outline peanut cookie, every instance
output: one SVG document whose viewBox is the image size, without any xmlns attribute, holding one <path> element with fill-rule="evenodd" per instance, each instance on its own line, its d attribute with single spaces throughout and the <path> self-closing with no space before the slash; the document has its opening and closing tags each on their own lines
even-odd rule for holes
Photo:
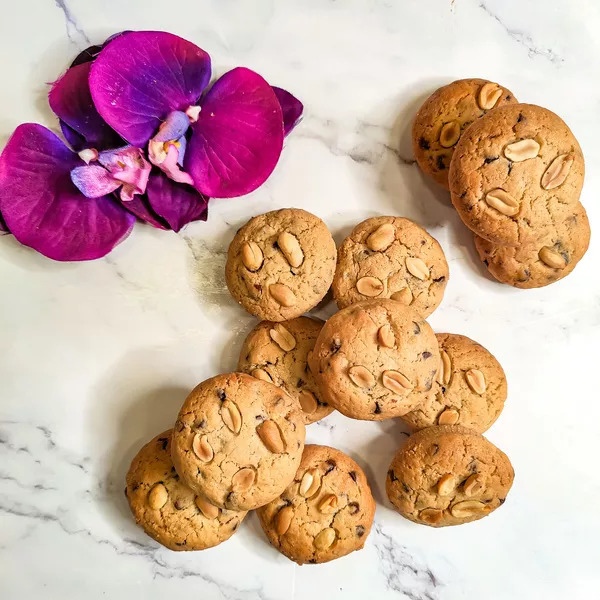
<svg viewBox="0 0 600 600">
<path fill-rule="evenodd" d="M 345 415 L 354 419 L 377 420 L 401 416 L 414 409 L 430 394 L 440 361 L 438 344 L 432 329 L 415 310 L 391 299 L 365 301 L 351 305 L 332 316 L 325 324 L 318 337 L 309 363 L 323 399 Z"/>
<path fill-rule="evenodd" d="M 170 443 L 172 430 L 168 430 L 156 437 L 142 448 L 133 460 L 126 478 L 127 486 L 125 491 L 132 512 L 138 525 L 142 527 L 148 535 L 171 550 L 201 550 L 215 546 L 228 539 L 235 532 L 247 513 L 221 509 L 211 504 L 203 496 L 198 496 L 179 479 L 172 462 Z"/>
<path fill-rule="evenodd" d="M 452 160 L 449 177 L 452 201 L 465 225 L 480 236 L 496 245 L 517 246 L 535 243 L 540 231 L 548 221 L 553 222 L 562 205 L 574 206 L 578 202 L 584 179 L 584 159 L 577 140 L 564 122 L 549 110 L 529 104 L 513 104 L 496 109 L 473 124 L 463 135 L 456 148 Z"/>
<path fill-rule="evenodd" d="M 249 312 L 259 318 L 279 322 L 295 318 L 317 305 L 327 292 L 332 282 L 336 260 L 336 248 L 332 236 L 324 223 L 317 217 L 303 210 L 290 208 L 269 212 L 253 218 L 237 232 L 229 248 L 226 269 L 226 282 L 232 296 Z"/>
<path fill-rule="evenodd" d="M 198 385 L 187 398 L 179 414 L 172 437 L 172 457 L 176 470 L 187 485 L 217 506 L 233 510 L 250 510 L 269 502 L 280 494 L 293 478 L 301 458 L 305 435 L 305 427 L 298 402 L 274 385 L 242 373 L 232 373 L 214 377 Z"/>
<path fill-rule="evenodd" d="M 372 525 L 375 511 L 375 503 L 364 472 L 349 456 L 334 448 L 317 445 L 307 445 L 294 480 L 279 497 L 257 511 L 262 526 L 271 544 L 286 556 L 298 564 L 327 562 L 339 558 L 363 547 Z"/>
<path fill-rule="evenodd" d="M 535 242 L 523 246 L 515 247 L 497 246 L 475 235 L 475 245 L 480 257 L 490 272 L 498 281 L 520 288 L 532 288 L 543 287 L 561 279 L 572 271 L 588 249 L 590 237 L 590 227 L 586 212 L 579 202 L 573 206 L 561 205 L 553 212 L 554 224 L 544 229 L 539 233 Z"/>
<path fill-rule="evenodd" d="M 493 355 L 481 345 L 465 336 L 455 334 L 444 333 L 435 335 L 439 343 L 441 359 L 440 365 L 434 386 L 435 393 L 428 396 L 427 400 L 416 409 L 401 418 L 415 429 L 421 429 L 438 424 L 454 425 L 459 424 L 481 433 L 487 430 L 500 415 L 507 395 L 507 383 L 503 369 Z"/>
<path fill-rule="evenodd" d="M 317 421 L 331 413 L 334 408 L 320 400 L 316 384 L 307 363 L 307 355 L 313 350 L 317 336 L 323 325 L 323 321 L 305 317 L 300 317 L 281 323 L 262 321 L 251 331 L 243 344 L 238 365 L 239 371 L 248 373 L 260 379 L 273 383 L 282 388 L 291 396 L 299 401 L 306 425 Z"/>
<path fill-rule="evenodd" d="M 424 103 L 418 111 L 412 130 L 413 149 L 416 160 L 422 170 L 439 184 L 448 189 L 448 172 L 455 147 L 462 134 L 471 123 L 496 107 L 518 102 L 509 90 L 487 80 L 474 78 L 455 81 L 436 90 Z"/>
<path fill-rule="evenodd" d="M 482 518 L 503 504 L 514 480 L 514 472 L 508 457 L 481 435 L 461 426 L 438 426 L 422 430 L 409 437 L 405 445 L 398 451 L 391 464 L 386 480 L 386 490 L 389 499 L 401 515 L 417 523 L 438 527 L 461 524 Z"/>
<path fill-rule="evenodd" d="M 425 318 L 432 313 L 442 300 L 449 274 L 444 252 L 438 242 L 416 223 L 402 217 L 376 217 L 368 219 L 357 225 L 341 245 L 338 252 L 338 261 L 333 282 L 333 293 L 340 308 L 345 308 L 351 304 L 371 298 L 391 298 L 413 307 Z"/>
</svg>

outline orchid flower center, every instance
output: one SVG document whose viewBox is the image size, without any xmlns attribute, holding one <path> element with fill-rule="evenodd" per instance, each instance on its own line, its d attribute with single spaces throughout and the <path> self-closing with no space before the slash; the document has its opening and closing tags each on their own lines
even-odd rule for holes
<svg viewBox="0 0 600 600">
<path fill-rule="evenodd" d="M 120 195 L 121 201 L 131 201 L 136 194 L 144 194 L 152 166 L 145 158 L 142 149 L 131 146 L 126 146 L 114 150 L 104 151 L 99 153 L 94 149 L 83 150 L 78 154 L 87 165 L 74 168 L 71 172 L 71 178 L 73 182 L 83 195 L 89 198 L 96 198 L 110 193 L 121 187 Z M 91 161 L 98 164 L 89 164 Z"/>
</svg>

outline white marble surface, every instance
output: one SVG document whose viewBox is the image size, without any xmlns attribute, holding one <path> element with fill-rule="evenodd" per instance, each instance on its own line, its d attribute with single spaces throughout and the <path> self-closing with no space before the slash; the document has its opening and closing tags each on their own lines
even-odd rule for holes
<svg viewBox="0 0 600 600">
<path fill-rule="evenodd" d="M 180 236 L 137 225 L 131 238 L 105 259 L 86 264 L 54 264 L 4 236 L 0 242 L 0 597 L 4 600 L 39 598 L 172 598 L 286 600 L 312 598 L 404 598 L 415 600 L 538 598 L 551 599 L 597 598 L 600 581 L 600 477 L 597 464 L 600 405 L 596 382 L 600 336 L 600 248 L 595 235 L 587 257 L 568 279 L 541 290 L 521 291 L 492 282 L 476 259 L 469 236 L 441 191 L 425 180 L 412 161 L 409 137 L 411 119 L 419 103 L 438 85 L 459 77 L 482 76 L 506 83 L 521 100 L 542 104 L 563 116 L 580 140 L 589 166 L 583 196 L 594 229 L 599 220 L 600 86 L 598 75 L 600 8 L 595 0 L 387 0 L 301 1 L 22 0 L 2 3 L 0 26 L 0 143 L 19 122 L 34 120 L 56 127 L 45 101 L 46 88 L 79 49 L 121 29 L 165 29 L 191 39 L 211 53 L 217 72 L 239 64 L 255 68 L 271 81 L 298 94 L 307 106 L 304 122 L 291 136 L 275 174 L 261 190 L 243 199 L 212 201 L 209 223 L 192 224 Z M 171 424 L 188 390 L 202 379 L 235 366 L 237 349 L 253 322 L 228 296 L 223 281 L 224 252 L 236 228 L 254 214 L 284 206 L 300 206 L 323 217 L 339 241 L 359 220 L 374 214 L 403 214 L 425 225 L 442 243 L 450 262 L 451 278 L 443 304 L 429 320 L 437 331 L 466 333 L 491 348 L 509 376 L 509 398 L 504 412 L 488 437 L 508 453 L 516 468 L 516 481 L 505 505 L 489 519 L 461 527 L 438 530 L 413 525 L 392 511 L 384 495 L 384 475 L 393 453 L 404 437 L 398 423 L 356 423 L 337 414 L 309 428 L 308 440 L 331 444 L 353 455 L 368 472 L 378 503 L 375 525 L 363 551 L 327 565 L 297 567 L 266 544 L 254 515 L 228 543 L 203 553 L 171 553 L 151 541 L 131 520 L 123 493 L 126 466 L 142 443 Z M 334 312 L 331 303 L 319 312 L 323 317 Z"/>
</svg>

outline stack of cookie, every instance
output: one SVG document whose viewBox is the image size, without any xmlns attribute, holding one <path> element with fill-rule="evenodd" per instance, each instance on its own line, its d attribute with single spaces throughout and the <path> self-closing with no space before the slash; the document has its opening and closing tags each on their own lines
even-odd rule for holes
<svg viewBox="0 0 600 600">
<path fill-rule="evenodd" d="M 335 409 L 354 419 L 373 420 L 400 417 L 419 432 L 397 454 L 388 474 L 388 494 L 393 505 L 407 518 L 429 525 L 453 525 L 483 517 L 502 503 L 513 480 L 509 459 L 479 435 L 497 419 L 506 397 L 506 381 L 501 367 L 491 354 L 467 337 L 448 334 L 435 335 L 425 318 L 441 303 L 449 275 L 447 262 L 439 243 L 415 223 L 400 217 L 376 217 L 359 224 L 337 250 L 327 226 L 315 216 L 300 209 L 284 209 L 255 217 L 238 231 L 229 248 L 225 279 L 232 296 L 250 313 L 262 319 L 249 334 L 241 349 L 237 373 L 220 374 L 198 385 L 185 402 L 172 429 L 156 437 L 137 454 L 128 473 L 126 493 L 136 519 L 152 537 L 173 550 L 200 550 L 229 539 L 249 510 L 255 509 L 270 543 L 299 564 L 329 561 L 363 547 L 374 519 L 375 505 L 367 479 L 359 465 L 341 451 L 326 446 L 304 445 L 305 426 L 326 417 Z M 303 314 L 316 307 L 331 287 L 341 310 L 324 323 Z"/>
<path fill-rule="evenodd" d="M 578 142 L 564 121 L 547 109 L 534 105 L 518 103 L 511 92 L 495 83 L 479 79 L 467 79 L 454 82 L 439 89 L 427 99 L 418 112 L 413 126 L 413 144 L 415 156 L 422 170 L 450 191 L 452 202 L 466 226 L 474 232 L 477 252 L 491 274 L 499 281 L 521 288 L 541 287 L 562 279 L 571 272 L 588 249 L 590 229 L 585 209 L 579 201 L 584 179 L 584 159 Z"/>
</svg>

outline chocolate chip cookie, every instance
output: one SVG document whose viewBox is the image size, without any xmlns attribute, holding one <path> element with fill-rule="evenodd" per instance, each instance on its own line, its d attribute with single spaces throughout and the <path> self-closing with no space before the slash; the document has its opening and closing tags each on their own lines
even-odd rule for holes
<svg viewBox="0 0 600 600">
<path fill-rule="evenodd" d="M 432 313 L 442 300 L 449 275 L 447 262 L 440 244 L 416 223 L 402 217 L 374 217 L 361 222 L 342 243 L 338 252 L 338 261 L 332 287 L 334 296 L 340 308 L 371 298 L 392 298 L 412 307 L 424 317 Z"/>
<path fill-rule="evenodd" d="M 274 385 L 242 373 L 218 375 L 198 385 L 187 398 L 179 414 L 172 437 L 172 457 L 176 470 L 186 484 L 216 506 L 232 510 L 250 510 L 266 504 L 279 495 L 293 478 L 301 458 L 305 435 L 305 427 L 298 402 Z"/>
<path fill-rule="evenodd" d="M 409 437 L 405 445 L 398 451 L 391 464 L 386 480 L 387 496 L 401 515 L 417 523 L 438 527 L 461 524 L 483 518 L 504 503 L 514 478 L 514 472 L 508 457 L 481 435 L 461 426 L 438 426 L 422 430 Z"/>
<path fill-rule="evenodd" d="M 517 102 L 512 93 L 507 89 L 487 80 L 474 78 L 455 81 L 438 89 L 426 100 L 417 113 L 412 132 L 413 149 L 416 160 L 422 170 L 439 184 L 448 189 L 448 172 L 455 147 L 463 132 L 476 120 L 492 109 Z"/>
<path fill-rule="evenodd" d="M 415 310 L 391 299 L 365 301 L 351 305 L 332 316 L 325 324 L 318 337 L 309 364 L 323 399 L 345 415 L 354 419 L 379 420 L 403 415 L 419 406 L 432 390 L 440 359 L 437 340 L 430 326 Z"/>
<path fill-rule="evenodd" d="M 372 525 L 375 511 L 375 503 L 364 472 L 349 456 L 334 448 L 317 445 L 307 445 L 294 480 L 279 497 L 257 511 L 262 527 L 272 545 L 289 558 L 299 564 L 310 563 L 321 563 L 337 559 L 363 547 Z"/>
<path fill-rule="evenodd" d="M 501 366 L 494 356 L 481 345 L 465 336 L 454 334 L 442 333 L 436 335 L 440 349 L 441 360 L 434 387 L 435 393 L 430 395 L 419 407 L 403 416 L 401 419 L 417 430 L 439 424 L 453 425 L 459 424 L 481 433 L 487 430 L 499 416 L 504 406 L 507 394 L 507 384 L 505 374 Z"/>
<path fill-rule="evenodd" d="M 562 119 L 547 109 L 527 104 L 515 104 L 498 108 L 476 121 L 464 134 L 458 143 L 453 156 L 449 177 L 452 201 L 464 223 L 479 236 L 497 245 L 508 246 L 521 246 L 535 243 L 541 230 L 549 222 L 554 222 L 562 206 L 575 206 L 578 202 L 584 179 L 584 159 L 578 142 Z"/>
<path fill-rule="evenodd" d="M 323 321 L 306 317 L 300 317 L 281 323 L 262 321 L 250 332 L 241 349 L 238 370 L 281 387 L 291 396 L 299 401 L 306 425 L 317 421 L 331 413 L 333 408 L 321 400 L 314 378 L 308 366 L 307 357 L 314 347 L 318 335 L 323 325 Z"/>
<path fill-rule="evenodd" d="M 317 305 L 327 292 L 332 282 L 336 260 L 336 246 L 326 225 L 317 217 L 303 210 L 290 208 L 269 212 L 253 218 L 237 232 L 229 248 L 226 269 L 226 282 L 232 296 L 250 313 L 262 319 L 279 322 L 296 318 Z"/>
<path fill-rule="evenodd" d="M 586 212 L 580 202 L 573 205 L 559 205 L 553 213 L 552 223 L 540 231 L 534 243 L 516 247 L 497 246 L 479 236 L 475 236 L 475 244 L 478 254 L 490 272 L 498 281 L 520 288 L 534 288 L 546 286 L 559 280 L 570 274 L 588 249 L 590 238 L 590 227 Z"/>
<path fill-rule="evenodd" d="M 204 497 L 197 495 L 180 480 L 171 460 L 170 443 L 172 430 L 168 430 L 156 437 L 142 448 L 133 460 L 126 478 L 127 486 L 125 491 L 132 512 L 138 525 L 142 527 L 148 535 L 171 550 L 201 550 L 215 546 L 228 539 L 235 532 L 247 513 L 221 509 L 208 502 Z"/>
</svg>

